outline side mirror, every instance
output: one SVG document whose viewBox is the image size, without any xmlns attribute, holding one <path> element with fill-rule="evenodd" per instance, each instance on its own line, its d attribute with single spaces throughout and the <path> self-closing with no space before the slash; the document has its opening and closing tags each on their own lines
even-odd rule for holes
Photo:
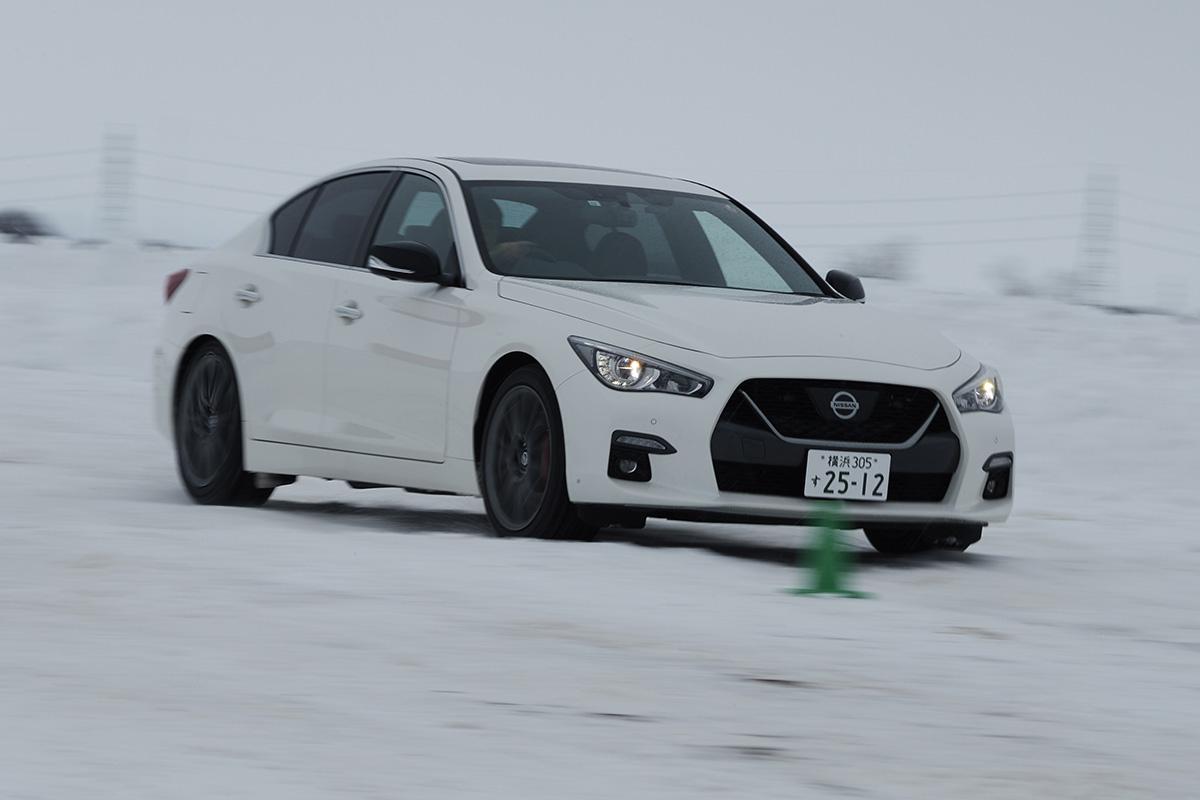
<svg viewBox="0 0 1200 800">
<path fill-rule="evenodd" d="M 367 266 L 370 272 L 394 280 L 405 280 L 449 285 L 451 277 L 443 274 L 437 253 L 427 245 L 412 241 L 402 241 L 393 243 L 373 245 L 369 250 Z"/>
<path fill-rule="evenodd" d="M 865 291 L 860 279 L 851 273 L 841 270 L 830 270 L 826 276 L 826 280 L 833 289 L 845 298 L 858 302 L 865 302 Z"/>
</svg>

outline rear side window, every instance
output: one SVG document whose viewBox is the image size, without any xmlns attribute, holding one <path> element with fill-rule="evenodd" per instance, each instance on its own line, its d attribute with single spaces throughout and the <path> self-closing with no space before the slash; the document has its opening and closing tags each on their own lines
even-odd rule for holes
<svg viewBox="0 0 1200 800">
<path fill-rule="evenodd" d="M 358 251 L 370 219 L 383 191 L 392 176 L 387 171 L 354 175 L 330 181 L 322 186 L 295 244 L 293 255 L 297 258 L 353 266 L 357 261 Z"/>
<path fill-rule="evenodd" d="M 294 198 L 279 209 L 272 218 L 270 253 L 280 255 L 290 255 L 299 228 L 317 191 L 315 187 L 303 193 Z"/>
</svg>

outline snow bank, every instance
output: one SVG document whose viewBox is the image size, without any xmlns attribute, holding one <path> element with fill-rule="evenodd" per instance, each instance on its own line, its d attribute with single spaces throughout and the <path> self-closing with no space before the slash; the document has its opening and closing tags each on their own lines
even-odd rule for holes
<svg viewBox="0 0 1200 800">
<path fill-rule="evenodd" d="M 1200 550 L 1195 469 L 1200 326 L 1167 318 L 1117 316 L 1042 300 L 942 294 L 887 284 L 869 284 L 870 301 L 927 319 L 1002 371 L 1019 430 L 1017 514 L 968 553 L 889 562 L 862 549 L 857 584 L 877 596 L 868 602 L 788 596 L 801 529 L 656 523 L 591 544 L 492 539 L 477 499 L 432 498 L 304 480 L 259 510 L 193 507 L 177 487 L 168 446 L 151 431 L 148 374 L 163 276 L 189 255 L 83 252 L 50 246 L 0 246 L 0 796 L 18 798 L 378 798 L 864 797 L 1193 797 L 1200 655 Z"/>
</svg>

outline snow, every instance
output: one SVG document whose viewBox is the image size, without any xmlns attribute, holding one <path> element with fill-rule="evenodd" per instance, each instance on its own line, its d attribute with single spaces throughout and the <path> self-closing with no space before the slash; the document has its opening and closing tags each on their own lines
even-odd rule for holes
<svg viewBox="0 0 1200 800">
<path fill-rule="evenodd" d="M 1200 324 L 1166 317 L 1124 316 L 1042 300 L 944 293 L 912 286 L 869 284 L 869 301 L 924 318 L 1002 371 L 1019 438 L 1016 514 L 969 552 L 890 561 L 859 547 L 855 584 L 874 600 L 789 596 L 805 529 L 653 523 L 643 532 L 615 532 L 594 544 L 491 539 L 478 499 L 428 497 L 303 479 L 258 510 L 192 506 L 178 486 L 168 445 L 152 429 L 148 373 L 164 275 L 190 256 L 4 245 L 0 256 L 0 798 L 418 798 L 1173 797 L 1195 796 L 1195 723 L 1200 709 L 1200 549 L 1195 468 Z"/>
</svg>

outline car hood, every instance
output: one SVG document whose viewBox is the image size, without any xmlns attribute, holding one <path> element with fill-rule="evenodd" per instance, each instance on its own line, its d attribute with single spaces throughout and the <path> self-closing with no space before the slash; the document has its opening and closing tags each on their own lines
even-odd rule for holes
<svg viewBox="0 0 1200 800">
<path fill-rule="evenodd" d="M 943 368 L 957 362 L 962 351 L 935 331 L 863 304 L 838 299 L 719 288 L 636 283 L 503 278 L 498 288 L 501 297 L 577 318 L 645 339 L 726 358 L 769 357 L 826 357 L 871 361 L 928 370 Z M 609 344 L 621 345 L 618 335 Z"/>
</svg>

